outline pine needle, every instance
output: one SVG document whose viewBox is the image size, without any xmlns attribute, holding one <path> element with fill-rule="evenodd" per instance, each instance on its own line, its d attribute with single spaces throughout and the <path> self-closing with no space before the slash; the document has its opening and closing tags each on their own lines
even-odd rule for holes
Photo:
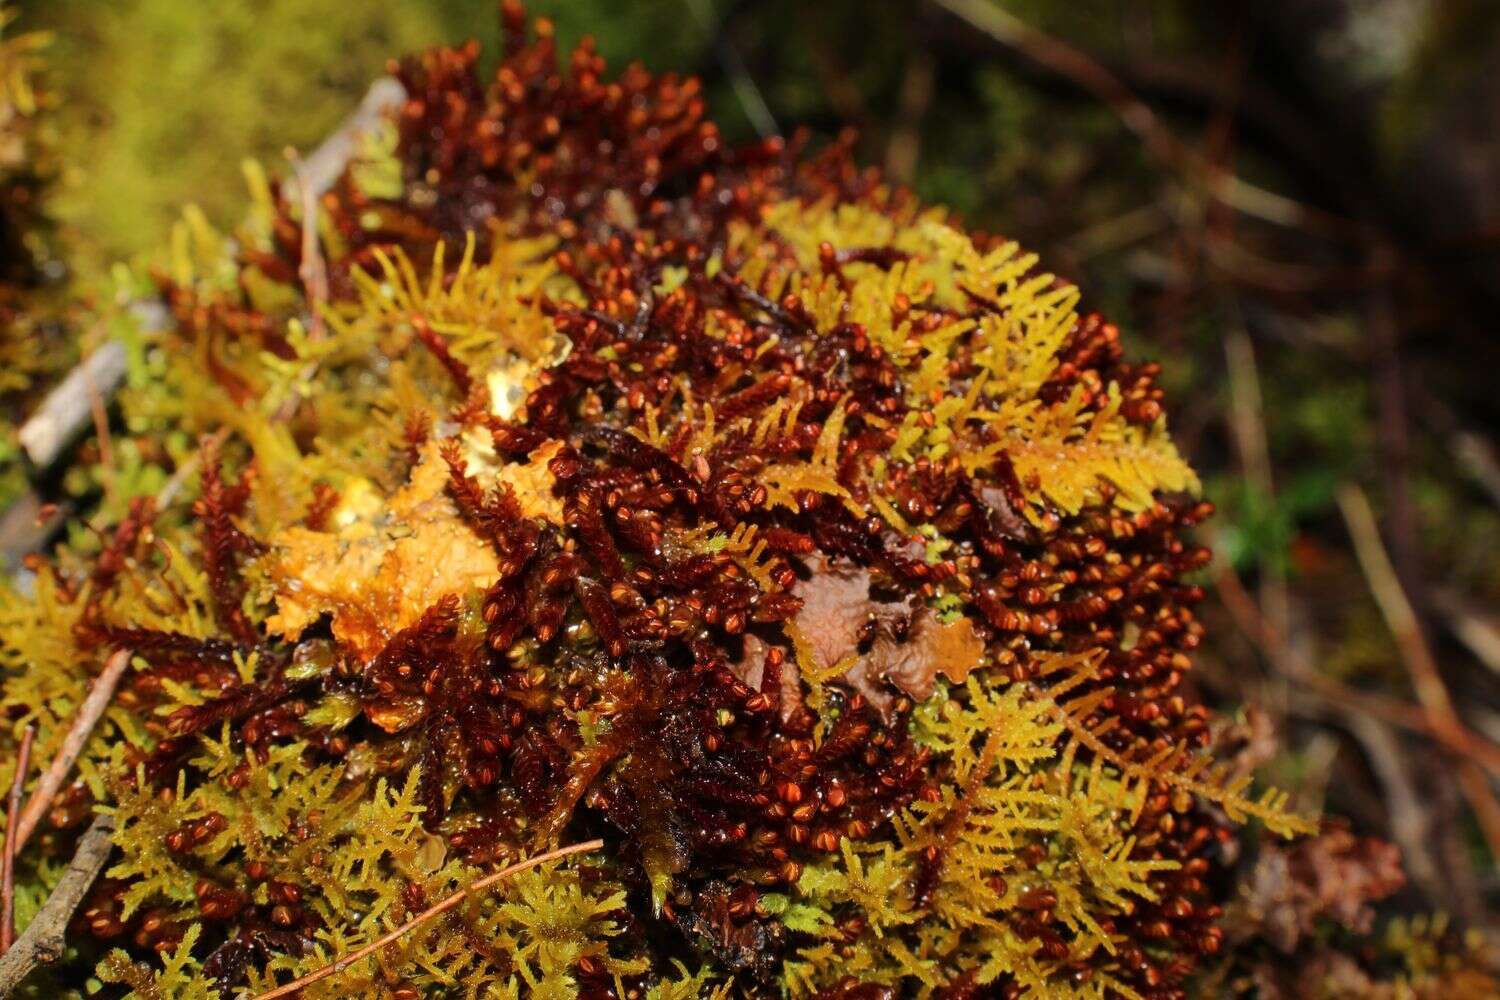
<svg viewBox="0 0 1500 1000">
<path fill-rule="evenodd" d="M 313 983 L 346 970 L 358 962 L 460 904 L 463 900 L 515 874 L 572 855 L 597 850 L 603 846 L 603 840 L 595 839 L 546 852 L 518 862 L 482 878 L 472 884 L 457 891 L 376 940 L 335 961 L 284 985 L 258 995 L 252 1000 L 268 1000 L 291 995 Z"/>
</svg>

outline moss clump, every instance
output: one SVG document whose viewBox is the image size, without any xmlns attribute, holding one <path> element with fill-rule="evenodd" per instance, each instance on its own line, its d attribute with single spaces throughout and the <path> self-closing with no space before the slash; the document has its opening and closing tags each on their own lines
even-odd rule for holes
<svg viewBox="0 0 1500 1000">
<path fill-rule="evenodd" d="M 82 910 L 79 954 L 37 990 L 80 989 L 98 953 L 105 990 L 176 998 L 265 989 L 328 965 L 511 859 L 598 837 L 601 850 L 513 878 L 303 992 L 306 997 L 876 995 L 1181 998 L 1201 960 L 1218 952 L 1217 848 L 1251 817 L 1281 835 L 1311 829 L 1208 757 L 1209 714 L 1182 685 L 1200 634 L 1189 575 L 1208 558 L 1180 534 L 1208 512 L 1167 433 L 1155 368 L 1125 362 L 1113 326 L 1076 310 L 1079 293 L 1008 242 L 976 238 L 850 163 L 842 146 L 808 158 L 794 141 L 727 149 L 692 82 L 631 69 L 612 81 L 587 43 L 560 70 L 547 24 L 530 37 L 509 5 L 505 56 L 488 84 L 476 73 L 477 47 L 435 50 L 402 65 L 408 96 L 390 152 L 355 165 L 308 220 L 272 186 L 232 250 L 198 221 L 185 228 L 160 286 L 176 323 L 140 343 L 124 416 L 128 433 L 201 468 L 189 512 L 138 501 L 94 556 L 66 548 L 4 615 L 5 707 L 16 728 L 36 722 L 40 758 L 54 750 L 90 676 L 114 648 L 134 650 L 135 666 L 46 833 L 24 858 L 31 901 L 45 890 L 92 806 L 114 814 L 119 855 Z"/>
</svg>

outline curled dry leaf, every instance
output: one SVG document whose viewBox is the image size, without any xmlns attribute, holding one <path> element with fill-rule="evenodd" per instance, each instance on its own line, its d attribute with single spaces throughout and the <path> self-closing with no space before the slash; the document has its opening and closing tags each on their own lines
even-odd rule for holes
<svg viewBox="0 0 1500 1000">
<path fill-rule="evenodd" d="M 446 596 L 489 586 L 500 573 L 493 547 L 473 533 L 446 492 L 450 472 L 435 441 L 427 446 L 407 485 L 383 502 L 368 489 L 350 489 L 331 520 L 336 530 L 324 532 L 295 525 L 275 535 L 268 558 L 268 575 L 274 583 L 277 612 L 267 620 L 268 631 L 293 639 L 324 614 L 331 614 L 334 637 L 368 663 L 396 633 L 418 621 L 424 611 Z M 547 467 L 556 450 L 543 445 L 525 462 L 497 466 L 489 476 L 510 484 L 525 514 L 560 522 L 561 514 Z"/>
<path fill-rule="evenodd" d="M 675 923 L 726 970 L 753 982 L 774 983 L 779 970 L 774 958 L 787 936 L 786 928 L 779 922 L 758 914 L 753 904 L 754 892 L 749 886 L 735 887 L 723 881 L 711 881 L 694 894 L 690 905 L 677 911 L 674 916 Z"/>
<path fill-rule="evenodd" d="M 978 487 L 978 495 L 1003 537 L 1015 540 L 1025 540 L 1034 536 L 1034 530 L 1024 517 L 1025 503 L 1018 483 L 1008 488 L 997 485 L 985 484 Z"/>
<path fill-rule="evenodd" d="M 883 637 L 875 644 L 868 659 L 880 674 L 918 701 L 929 698 L 935 690 L 937 674 L 941 674 L 954 684 L 961 684 L 979 663 L 985 651 L 985 643 L 976 632 L 972 620 L 964 617 L 944 624 L 931 609 L 925 608 L 916 615 L 905 642 Z"/>
<path fill-rule="evenodd" d="M 803 602 L 793 621 L 805 637 L 820 669 L 828 670 L 857 651 L 872 617 L 891 618 L 900 614 L 905 606 L 874 601 L 870 595 L 871 575 L 868 569 L 841 559 L 827 559 L 819 555 L 806 561 L 811 576 L 796 585 L 792 593 Z"/>
<path fill-rule="evenodd" d="M 986 646 L 967 617 L 943 624 L 931 609 L 923 608 L 915 615 L 904 640 L 883 633 L 869 650 L 845 675 L 845 681 L 863 694 L 883 715 L 887 715 L 894 700 L 888 686 L 893 686 L 920 703 L 935 693 L 937 676 L 941 674 L 954 683 L 962 683 L 981 660 Z"/>
<path fill-rule="evenodd" d="M 819 558 L 808 562 L 812 577 L 798 584 L 794 593 L 804 602 L 795 619 L 821 669 L 829 670 L 851 656 L 857 657 L 839 679 L 862 696 L 886 718 L 895 702 L 893 687 L 920 702 L 933 695 L 939 673 L 960 684 L 979 663 L 986 645 L 967 617 L 944 624 L 930 608 L 919 608 L 898 637 L 894 626 L 905 621 L 908 604 L 876 601 L 870 597 L 871 574 L 864 568 Z M 867 652 L 861 653 L 861 644 L 873 624 L 877 636 Z M 783 711 L 788 711 L 784 694 Z"/>
</svg>

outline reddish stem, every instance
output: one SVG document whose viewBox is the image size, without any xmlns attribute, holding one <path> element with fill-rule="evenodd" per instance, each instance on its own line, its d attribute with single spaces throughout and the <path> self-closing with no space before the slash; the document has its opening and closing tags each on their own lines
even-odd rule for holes
<svg viewBox="0 0 1500 1000">
<path fill-rule="evenodd" d="M 3 859 L 0 863 L 0 955 L 8 951 L 14 939 L 14 865 L 20 846 L 17 840 L 19 814 L 22 794 L 29 766 L 32 747 L 35 735 L 35 725 L 29 725 L 24 732 L 17 756 L 16 765 L 7 805 L 7 821 Z"/>
</svg>

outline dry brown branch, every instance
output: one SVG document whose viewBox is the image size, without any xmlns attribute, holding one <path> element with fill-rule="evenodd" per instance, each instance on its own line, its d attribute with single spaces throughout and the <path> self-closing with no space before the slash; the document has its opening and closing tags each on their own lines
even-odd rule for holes
<svg viewBox="0 0 1500 1000">
<path fill-rule="evenodd" d="M 1255 253 L 1241 243 L 1217 237 L 1209 237 L 1204 244 L 1206 256 L 1215 269 L 1234 286 L 1250 291 L 1275 296 L 1297 296 L 1315 294 L 1367 290 L 1392 276 L 1392 269 L 1383 270 L 1374 265 L 1359 266 L 1313 265 L 1274 260 Z"/>
<path fill-rule="evenodd" d="M 158 510 L 164 509 L 173 502 L 191 477 L 197 473 L 205 451 L 217 451 L 228 438 L 230 431 L 229 427 L 221 427 L 201 440 L 198 448 L 185 458 L 155 497 L 155 505 Z"/>
<path fill-rule="evenodd" d="M 66 929 L 78 905 L 105 865 L 112 850 L 113 817 L 100 813 L 80 839 L 76 853 L 53 892 L 15 943 L 0 959 L 0 1000 L 6 1000 L 37 965 L 56 962 L 64 953 Z"/>
<path fill-rule="evenodd" d="M 303 161 L 293 152 L 289 156 L 295 175 L 301 213 L 301 260 L 298 272 L 308 302 L 309 334 L 313 340 L 321 340 L 325 333 L 323 309 L 329 298 L 329 288 L 326 264 L 323 255 L 318 231 L 319 193 L 312 184 Z"/>
<path fill-rule="evenodd" d="M 36 964 L 54 961 L 62 954 L 66 926 L 81 899 L 100 872 L 109 853 L 113 820 L 100 814 L 80 841 L 74 858 L 30 927 L 16 944 L 15 952 L 22 956 L 11 965 L 8 952 L 0 958 L 0 1000 L 4 1000 Z M 5 845 L 6 873 L 12 859 L 23 847 L 64 782 L 108 706 L 131 660 L 132 650 L 119 649 L 110 657 L 79 709 L 59 751 L 49 765 L 20 814 L 13 805 L 8 815 L 14 827 L 8 831 Z M 199 449 L 182 462 L 155 498 L 158 507 L 170 504 L 201 462 L 203 453 L 217 448 L 229 436 L 227 427 L 205 438 Z M 2 906 L 8 927 L 11 910 L 7 900 Z M 25 764 L 18 764 L 19 775 Z"/>
<path fill-rule="evenodd" d="M 1381 541 L 1374 513 L 1364 492 L 1356 486 L 1347 485 L 1338 492 L 1338 503 L 1353 543 L 1355 554 L 1377 604 L 1411 672 L 1414 689 L 1419 701 L 1429 712 L 1437 715 L 1437 724 L 1447 724 L 1455 718 L 1451 699 L 1421 632 L 1420 624 Z"/>
<path fill-rule="evenodd" d="M 101 414 L 125 376 L 127 360 L 124 344 L 113 339 L 104 343 L 71 370 L 20 428 L 17 436 L 28 458 L 37 468 L 49 468 L 92 419 L 104 435 L 108 425 L 100 422 Z M 298 164 L 296 188 L 316 198 L 329 189 L 357 155 L 361 139 L 404 103 L 406 95 L 401 83 L 392 78 L 382 78 L 373 83 L 358 106 L 323 143 Z M 0 559 L 9 564 L 43 544 L 56 522 L 39 529 L 34 513 L 42 501 L 29 492 L 0 517 Z M 157 301 L 138 301 L 129 307 L 144 330 L 157 330 L 169 322 L 169 316 Z M 314 286 L 324 289 L 320 297 L 309 292 L 313 303 L 327 299 L 325 269 L 320 283 L 313 274 Z M 316 304 L 310 314 L 314 332 L 320 327 L 322 319 Z M 164 507 L 181 486 L 176 475 L 167 499 L 157 504 Z M 197 465 L 192 458 L 179 471 Z M 304 261 L 308 235 L 304 228 Z M 311 235 L 316 249 L 316 229 Z"/>
<path fill-rule="evenodd" d="M 1460 429 L 1454 433 L 1451 440 L 1452 451 L 1465 470 L 1484 490 L 1494 504 L 1500 508 L 1500 461 L 1497 461 L 1493 447 L 1484 437 L 1472 431 Z"/>
<path fill-rule="evenodd" d="M 730 39 L 723 19 L 716 17 L 706 0 L 689 0 L 688 8 L 701 27 L 711 33 L 714 51 L 748 120 L 763 139 L 780 134 L 780 130 L 759 88 L 739 52 Z"/>
<path fill-rule="evenodd" d="M 22 813 L 16 833 L 16 851 L 23 847 L 49 807 L 53 798 L 62 787 L 113 695 L 131 660 L 131 650 L 121 649 L 112 654 L 101 673 L 94 682 L 78 711 L 61 747 L 38 782 Z"/>
<path fill-rule="evenodd" d="M 62 506 L 45 504 L 34 491 L 25 493 L 0 515 L 0 573 L 9 574 L 21 565 L 26 555 L 37 550 L 57 529 L 66 517 L 67 512 Z"/>
<path fill-rule="evenodd" d="M 89 399 L 89 405 L 95 433 L 98 443 L 105 496 L 108 501 L 116 496 L 116 466 L 107 408 L 103 394 L 89 381 L 86 386 Z"/>
<path fill-rule="evenodd" d="M 1350 484 L 1339 491 L 1338 500 L 1359 563 L 1410 676 L 1416 694 L 1436 732 L 1443 734 L 1446 743 L 1464 742 L 1466 728 L 1458 716 L 1436 662 L 1421 631 L 1420 624 L 1381 540 L 1373 511 L 1364 492 Z M 1471 756 L 1461 753 L 1458 763 L 1458 782 L 1483 831 L 1492 853 L 1500 857 L 1500 806 L 1483 772 Z"/>
<path fill-rule="evenodd" d="M 1373 287 L 1367 298 L 1365 317 L 1377 411 L 1378 442 L 1385 514 L 1383 521 L 1395 586 L 1410 617 L 1415 634 L 1420 635 L 1420 627 L 1405 596 L 1409 592 L 1418 606 L 1426 606 L 1421 588 L 1422 581 L 1416 509 L 1410 485 L 1412 446 L 1401 344 L 1401 329 L 1389 281 Z M 1379 244 L 1372 253 L 1371 268 L 1382 271 L 1393 267 L 1400 261 L 1394 249 Z M 1382 553 L 1386 551 L 1378 533 L 1373 537 Z M 1367 564 L 1365 554 L 1360 554 L 1361 565 Z"/>
<path fill-rule="evenodd" d="M 41 404 L 19 429 L 17 436 L 29 460 L 40 469 L 49 467 L 92 419 L 92 401 L 94 397 L 109 398 L 124 377 L 127 361 L 125 346 L 117 341 L 109 341 L 101 346 L 76 366 L 45 398 Z"/>
<path fill-rule="evenodd" d="M 1158 201 L 1154 201 L 1088 226 L 1069 237 L 1061 245 L 1062 251 L 1076 266 L 1098 255 L 1123 248 L 1161 233 L 1173 223 L 1173 217 Z"/>
<path fill-rule="evenodd" d="M 1493 672 L 1500 674 L 1500 617 L 1471 601 L 1451 588 L 1437 587 L 1429 592 L 1434 607 L 1446 620 L 1452 633 L 1481 662 Z"/>
<path fill-rule="evenodd" d="M 1423 708 L 1375 693 L 1359 690 L 1318 670 L 1270 627 L 1252 596 L 1230 566 L 1221 560 L 1216 567 L 1215 590 L 1238 627 L 1254 643 L 1279 677 L 1296 686 L 1301 694 L 1314 696 L 1318 707 L 1314 710 L 1301 699 L 1291 699 L 1287 705 L 1294 714 L 1334 717 L 1359 745 L 1382 790 L 1381 800 L 1390 824 L 1391 835 L 1402 850 L 1414 880 L 1436 892 L 1459 891 L 1442 874 L 1432 848 L 1431 825 L 1393 730 L 1403 729 L 1434 740 L 1459 754 L 1469 753 L 1492 769 L 1500 766 L 1500 750 L 1473 733 L 1470 741 L 1456 746 L 1445 741 L 1455 735 L 1436 731 Z"/>
<path fill-rule="evenodd" d="M 405 101 L 405 89 L 393 78 L 381 78 L 370 87 L 358 108 L 346 118 L 339 128 L 305 159 L 292 152 L 287 153 L 295 174 L 293 188 L 301 211 L 301 261 L 298 272 L 308 303 L 309 335 L 316 341 L 325 335 L 324 307 L 330 297 L 327 269 L 318 232 L 318 201 L 358 155 L 360 141 L 388 115 L 394 113 Z M 291 419 L 300 400 L 295 391 L 275 413 L 278 420 Z M 300 372 L 298 383 L 303 385 L 316 373 L 317 365 L 311 362 Z"/>
<path fill-rule="evenodd" d="M 936 4 L 994 41 L 1080 88 L 1108 106 L 1128 129 L 1137 135 L 1153 158 L 1180 173 L 1222 203 L 1250 216 L 1295 230 L 1316 229 L 1344 234 L 1355 228 L 1350 221 L 1253 184 L 1225 170 L 1215 170 L 1173 135 L 1153 110 L 1115 74 L 1082 51 L 1025 23 L 992 0 L 931 0 Z"/>
<path fill-rule="evenodd" d="M 1216 592 L 1238 627 L 1261 651 L 1283 677 L 1332 706 L 1356 713 L 1362 713 L 1438 742 L 1456 754 L 1472 758 L 1500 779 L 1500 747 L 1460 722 L 1458 728 L 1446 731 L 1436 726 L 1424 708 L 1404 701 L 1352 687 L 1321 672 L 1289 648 L 1285 640 L 1268 625 L 1252 597 L 1232 569 L 1220 561 L 1216 567 L 1214 581 Z"/>
<path fill-rule="evenodd" d="M 341 972 L 440 915 L 456 907 L 466 899 L 510 876 L 537 866 L 569 856 L 599 849 L 603 846 L 603 841 L 597 839 L 552 850 L 518 862 L 482 878 L 470 885 L 457 891 L 376 940 L 335 961 L 284 985 L 258 995 L 253 1000 L 272 1000 L 293 994 L 313 983 Z"/>
<path fill-rule="evenodd" d="M 1381 789 L 1380 800 L 1387 815 L 1392 838 L 1402 850 L 1404 862 L 1414 879 L 1435 892 L 1452 883 L 1443 876 L 1436 855 L 1430 814 L 1411 771 L 1409 755 L 1403 752 L 1399 740 L 1391 727 L 1359 709 L 1339 711 L 1344 725 L 1363 751 L 1363 755 Z"/>
<path fill-rule="evenodd" d="M 49 467 L 92 418 L 95 402 L 106 405 L 125 376 L 127 360 L 123 343 L 111 339 L 85 358 L 54 388 L 18 431 L 18 438 L 29 459 L 39 468 Z M 333 185 L 357 154 L 362 136 L 378 125 L 382 118 L 402 105 L 406 91 L 395 79 L 383 78 L 374 82 L 359 105 L 327 140 L 297 165 L 298 188 L 314 201 Z M 142 302 L 132 307 L 146 328 L 155 329 L 166 317 Z"/>
<path fill-rule="evenodd" d="M 25 730 L 17 755 L 13 779 L 7 802 L 7 823 L 3 859 L 0 863 L 0 901 L 0 956 L 9 949 L 14 938 L 14 867 L 17 854 L 16 835 L 22 793 L 29 768 L 31 751 L 35 734 L 35 725 L 29 725 Z"/>
<path fill-rule="evenodd" d="M 380 125 L 382 120 L 400 108 L 406 100 L 405 88 L 395 78 L 383 77 L 372 84 L 355 110 L 349 114 L 334 132 L 306 157 L 302 164 L 301 176 L 306 179 L 312 192 L 319 196 L 330 189 L 357 155 L 362 138 Z"/>
<path fill-rule="evenodd" d="M 101 813 L 85 833 L 63 877 L 12 950 L 0 956 L 0 1000 L 5 1000 L 36 965 L 55 961 L 63 954 L 66 927 L 78 905 L 103 868 L 111 849 L 112 818 Z M 404 89 L 394 80 L 384 78 L 371 87 L 359 109 L 305 161 L 296 163 L 304 216 L 304 264 L 315 262 L 302 273 L 310 303 L 313 334 L 321 330 L 320 304 L 328 299 L 327 279 L 316 234 L 316 200 L 341 174 L 357 151 L 360 136 L 405 99 Z M 23 443 L 36 465 L 48 465 L 91 416 L 107 450 L 106 400 L 124 375 L 124 348 L 113 340 L 103 346 L 66 378 L 22 429 Z M 57 755 L 50 763 L 23 809 L 9 809 L 5 854 L 4 927 L 10 928 L 10 875 L 13 858 L 27 842 L 82 752 L 130 663 L 132 650 L 120 649 L 111 656 L 80 707 Z M 204 438 L 199 449 L 183 460 L 155 498 L 158 509 L 171 504 L 201 464 L 204 453 L 216 450 L 229 437 L 230 429 L 223 426 Z M 470 892 L 532 865 L 602 845 L 596 841 L 537 857 L 470 886 Z M 31 494 L 30 502 L 5 513 L 4 525 L 36 522 L 42 508 Z M 41 533 L 17 530 L 18 551 L 29 551 Z M 407 925 L 407 929 L 444 911 L 441 903 Z M 465 895 L 460 892 L 448 905 L 455 905 Z M 24 778 L 24 755 L 17 776 Z"/>
</svg>

